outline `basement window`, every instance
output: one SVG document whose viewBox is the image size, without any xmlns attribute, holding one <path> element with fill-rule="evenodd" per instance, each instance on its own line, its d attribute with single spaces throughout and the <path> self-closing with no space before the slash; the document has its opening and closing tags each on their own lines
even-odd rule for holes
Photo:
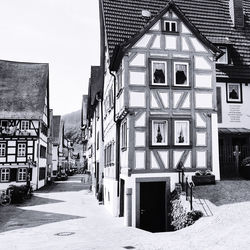
<svg viewBox="0 0 250 250">
<path fill-rule="evenodd" d="M 163 31 L 170 32 L 175 32 L 179 31 L 177 29 L 177 22 L 175 21 L 164 21 L 163 26 Z"/>
</svg>

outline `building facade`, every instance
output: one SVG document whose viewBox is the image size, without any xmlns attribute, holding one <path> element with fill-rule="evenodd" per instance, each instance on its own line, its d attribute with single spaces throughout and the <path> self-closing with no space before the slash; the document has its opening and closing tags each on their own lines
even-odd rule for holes
<svg viewBox="0 0 250 250">
<path fill-rule="evenodd" d="M 48 64 L 25 63 L 5 61 L 0 61 L 0 84 L 1 88 L 0 101 L 0 189 L 6 189 L 10 184 L 19 185 L 23 185 L 30 181 L 34 189 L 38 189 L 46 184 L 47 176 L 47 151 L 49 120 L 49 69 Z"/>
<path fill-rule="evenodd" d="M 211 171 L 217 179 L 239 176 L 239 172 L 235 164 L 235 156 L 240 152 L 240 160 L 249 155 L 249 135 L 250 129 L 248 103 L 250 72 L 249 68 L 250 64 L 249 49 L 250 43 L 249 2 L 240 0 L 210 1 L 186 1 L 182 0 L 170 1 L 118 1 L 100 0 L 101 48 L 101 67 L 104 78 L 102 103 L 103 115 L 101 127 L 103 127 L 104 205 L 115 216 L 124 216 L 125 224 L 153 231 L 165 231 L 168 226 L 168 209 L 169 195 L 178 181 L 178 170 L 184 168 L 185 176 L 189 178 L 197 171 Z M 93 140 L 95 152 L 99 129 L 96 129 L 97 119 L 89 120 L 90 124 L 94 124 L 89 141 Z"/>
</svg>

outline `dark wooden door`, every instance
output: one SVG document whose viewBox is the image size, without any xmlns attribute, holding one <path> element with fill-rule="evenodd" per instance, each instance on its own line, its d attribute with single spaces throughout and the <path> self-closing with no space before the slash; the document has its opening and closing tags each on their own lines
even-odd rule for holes
<svg viewBox="0 0 250 250">
<path fill-rule="evenodd" d="M 166 193 L 166 182 L 141 182 L 140 185 L 140 228 L 152 232 L 161 232 L 166 231 L 166 199 L 165 201 Z"/>
</svg>

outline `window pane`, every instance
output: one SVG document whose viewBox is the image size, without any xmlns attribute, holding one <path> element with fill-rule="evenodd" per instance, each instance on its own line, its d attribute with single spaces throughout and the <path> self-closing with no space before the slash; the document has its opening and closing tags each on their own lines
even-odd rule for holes
<svg viewBox="0 0 250 250">
<path fill-rule="evenodd" d="M 166 63 L 164 62 L 154 62 L 153 60 L 152 65 L 152 71 L 153 83 L 162 84 L 166 84 Z"/>
<path fill-rule="evenodd" d="M 165 22 L 165 31 L 170 31 L 170 23 L 169 22 Z"/>
<path fill-rule="evenodd" d="M 174 22 L 172 22 L 171 25 L 171 31 L 176 32 L 177 31 L 176 27 L 176 23 Z"/>
<path fill-rule="evenodd" d="M 153 123 L 152 130 L 153 128 L 152 135 L 152 143 L 155 145 L 159 144 L 160 145 L 164 144 L 165 146 L 167 143 L 167 121 L 153 121 Z"/>
</svg>

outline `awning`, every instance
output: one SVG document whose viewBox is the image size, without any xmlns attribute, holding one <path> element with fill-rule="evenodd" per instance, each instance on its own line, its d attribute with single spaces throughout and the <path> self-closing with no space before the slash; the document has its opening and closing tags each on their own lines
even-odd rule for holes
<svg viewBox="0 0 250 250">
<path fill-rule="evenodd" d="M 239 135 L 244 134 L 250 134 L 250 129 L 242 128 L 219 128 L 218 131 L 219 131 L 219 135 L 226 134 L 235 134 Z"/>
</svg>

